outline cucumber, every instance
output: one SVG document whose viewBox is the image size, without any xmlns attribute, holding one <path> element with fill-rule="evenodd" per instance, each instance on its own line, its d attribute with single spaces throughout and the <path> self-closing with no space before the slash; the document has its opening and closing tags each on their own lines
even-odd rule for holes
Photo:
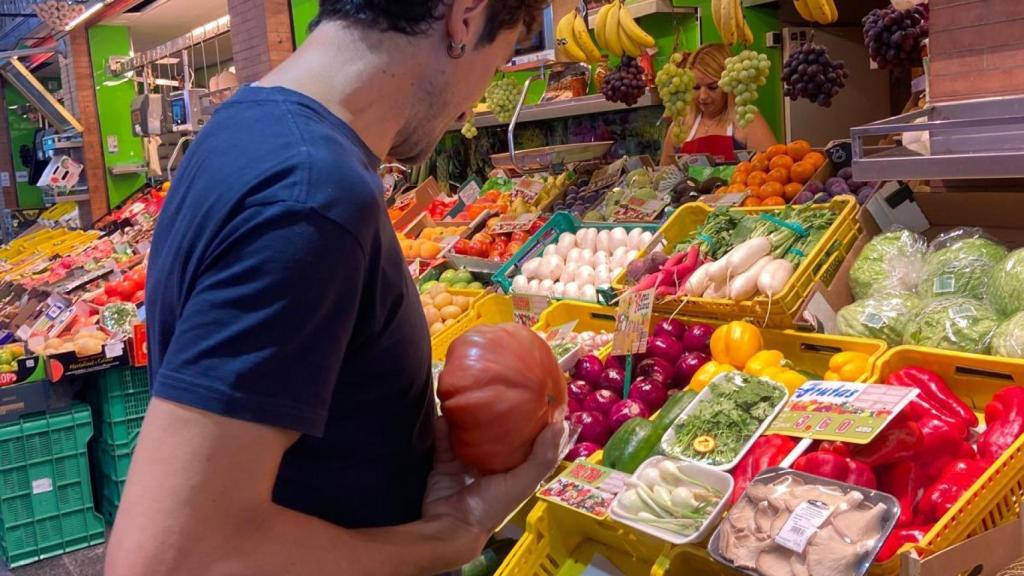
<svg viewBox="0 0 1024 576">
<path fill-rule="evenodd" d="M 632 418 L 623 424 L 612 436 L 604 447 L 604 465 L 623 472 L 632 473 L 651 455 L 660 440 L 660 435 L 653 434 L 654 424 L 649 420 L 642 418 Z"/>
<path fill-rule="evenodd" d="M 653 431 L 657 436 L 659 440 L 668 430 L 680 415 L 690 404 L 697 396 L 696 392 L 689 390 L 685 390 L 670 395 L 666 402 L 655 416 L 653 420 L 654 427 Z"/>
</svg>

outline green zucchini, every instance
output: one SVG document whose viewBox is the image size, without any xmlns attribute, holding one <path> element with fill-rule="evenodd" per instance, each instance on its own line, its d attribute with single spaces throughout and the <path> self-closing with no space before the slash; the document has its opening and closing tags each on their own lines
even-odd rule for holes
<svg viewBox="0 0 1024 576">
<path fill-rule="evenodd" d="M 680 415 L 692 402 L 697 396 L 696 392 L 689 390 L 685 390 L 670 395 L 666 402 L 655 416 L 653 420 L 654 426 L 654 431 L 659 440 L 668 430 Z"/>
</svg>

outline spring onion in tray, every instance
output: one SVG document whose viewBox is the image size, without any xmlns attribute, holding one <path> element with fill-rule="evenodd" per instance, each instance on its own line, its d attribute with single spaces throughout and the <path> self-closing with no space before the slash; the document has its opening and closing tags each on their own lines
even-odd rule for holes
<svg viewBox="0 0 1024 576">
<path fill-rule="evenodd" d="M 655 465 L 646 466 L 634 479 L 627 481 L 627 489 L 616 501 L 617 513 L 626 519 L 646 524 L 685 536 L 690 536 L 698 532 L 724 496 L 721 492 L 683 473 L 679 463 L 667 459 Z"/>
</svg>

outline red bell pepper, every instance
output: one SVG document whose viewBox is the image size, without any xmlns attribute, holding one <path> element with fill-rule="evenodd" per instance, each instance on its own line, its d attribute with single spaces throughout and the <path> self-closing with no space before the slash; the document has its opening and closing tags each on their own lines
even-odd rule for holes
<svg viewBox="0 0 1024 576">
<path fill-rule="evenodd" d="M 842 442 L 828 441 L 822 441 L 817 451 L 825 452 L 829 452 L 841 455 L 845 457 L 849 457 L 852 456 L 852 452 L 848 444 Z"/>
<path fill-rule="evenodd" d="M 878 488 L 876 475 L 870 467 L 862 462 L 848 457 L 849 472 L 845 481 L 850 484 L 856 485 L 867 489 L 874 490 Z"/>
<path fill-rule="evenodd" d="M 956 421 L 952 424 L 933 416 L 926 416 L 917 422 L 922 436 L 922 440 L 918 458 L 922 459 L 945 454 L 949 454 L 952 447 L 958 447 L 967 436 L 968 429 L 962 422 Z"/>
<path fill-rule="evenodd" d="M 872 469 L 863 463 L 836 453 L 819 451 L 801 456 L 794 463 L 793 468 L 799 471 L 871 489 L 875 489 L 878 485 Z"/>
<path fill-rule="evenodd" d="M 857 447 L 854 452 L 855 458 L 873 468 L 907 459 L 915 455 L 922 444 L 922 434 L 918 425 L 914 422 L 905 422 L 901 423 L 892 423 L 879 433 L 869 444 Z"/>
<path fill-rule="evenodd" d="M 908 526 L 913 522 L 914 508 L 920 490 L 924 485 L 921 466 L 912 461 L 901 461 L 879 469 L 878 476 L 880 490 L 894 496 L 900 503 L 900 513 L 896 523 L 897 527 Z"/>
<path fill-rule="evenodd" d="M 1024 431 L 1024 387 L 1018 386 L 1012 386 L 1000 390 L 986 407 L 985 411 L 987 428 L 980 438 L 978 444 L 978 454 L 981 459 L 991 463 L 999 458 L 1016 440 Z"/>
<path fill-rule="evenodd" d="M 917 543 L 923 540 L 925 536 L 931 529 L 933 525 L 920 525 L 908 527 L 897 528 L 892 531 L 884 543 L 875 559 L 876 562 L 884 562 L 896 555 L 905 544 Z"/>
<path fill-rule="evenodd" d="M 926 403 L 934 407 L 939 411 L 961 420 L 971 427 L 978 426 L 978 420 L 971 408 L 952 392 L 941 376 L 929 370 L 918 367 L 907 367 L 890 374 L 886 380 L 886 384 L 915 388 L 920 391 L 918 395 Z"/>
<path fill-rule="evenodd" d="M 765 469 L 776 466 L 782 462 L 796 446 L 796 442 L 791 437 L 780 435 L 769 435 L 758 438 L 744 457 L 731 472 L 734 479 L 734 489 L 731 502 L 735 503 L 743 494 L 750 481 Z"/>
<path fill-rule="evenodd" d="M 949 463 L 935 482 L 925 490 L 918 504 L 918 512 L 922 517 L 931 522 L 936 522 L 944 516 L 987 469 L 987 465 L 981 461 L 977 460 L 958 459 Z"/>
</svg>

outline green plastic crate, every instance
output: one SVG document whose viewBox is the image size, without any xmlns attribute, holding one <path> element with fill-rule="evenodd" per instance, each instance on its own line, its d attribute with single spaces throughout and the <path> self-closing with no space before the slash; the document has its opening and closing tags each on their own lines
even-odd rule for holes
<svg viewBox="0 0 1024 576">
<path fill-rule="evenodd" d="M 103 371 L 97 374 L 97 381 L 90 395 L 90 400 L 96 414 L 96 437 L 101 441 L 116 445 L 122 445 L 133 441 L 140 428 L 151 397 L 147 368 L 122 367 Z"/>
<path fill-rule="evenodd" d="M 95 492 L 98 512 L 104 517 L 108 524 L 112 524 L 122 496 L 135 446 L 135 440 L 125 445 L 113 445 L 103 442 L 93 442 L 91 446 L 95 468 L 94 477 L 96 488 Z"/>
<path fill-rule="evenodd" d="M 102 520 L 94 511 L 87 448 L 87 443 L 93 431 L 91 414 L 88 406 L 78 403 L 71 410 L 61 413 L 25 417 L 17 422 L 0 427 L 0 550 L 9 566 L 18 566 L 103 542 L 104 528 Z"/>
</svg>

